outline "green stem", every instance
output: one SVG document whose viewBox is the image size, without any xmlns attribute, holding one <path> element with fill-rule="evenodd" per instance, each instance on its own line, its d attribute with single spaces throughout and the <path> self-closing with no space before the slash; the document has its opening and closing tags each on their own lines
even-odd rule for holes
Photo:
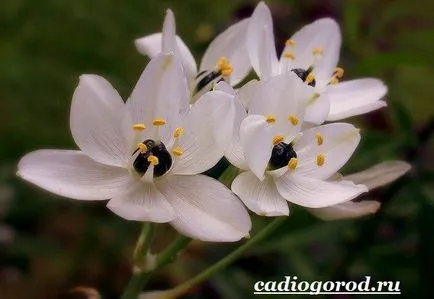
<svg viewBox="0 0 434 299">
<path fill-rule="evenodd" d="M 165 298 L 176 298 L 186 293 L 194 286 L 201 283 L 224 268 L 226 267 L 237 259 L 248 250 L 271 234 L 273 231 L 285 221 L 286 217 L 280 217 L 275 219 L 270 223 L 266 227 L 253 237 L 221 260 L 212 266 L 191 279 L 179 285 L 172 290 L 168 291 L 168 296 Z"/>
<path fill-rule="evenodd" d="M 155 271 L 165 266 L 175 260 L 176 256 L 182 249 L 186 247 L 191 240 L 190 238 L 180 235 L 166 248 L 166 249 L 156 256 L 155 263 L 155 267 L 151 271 L 145 272 L 138 272 L 134 273 L 127 286 L 121 299 L 136 299 L 151 276 Z"/>
</svg>

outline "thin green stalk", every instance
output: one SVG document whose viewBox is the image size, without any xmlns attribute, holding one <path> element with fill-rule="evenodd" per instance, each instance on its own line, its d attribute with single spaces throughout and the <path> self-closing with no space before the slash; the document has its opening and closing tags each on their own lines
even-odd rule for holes
<svg viewBox="0 0 434 299">
<path fill-rule="evenodd" d="M 279 226 L 285 221 L 286 217 L 278 217 L 271 222 L 262 230 L 241 246 L 222 259 L 218 262 L 210 267 L 191 279 L 179 285 L 173 289 L 168 292 L 165 298 L 176 298 L 187 293 L 190 289 L 196 285 L 201 283 L 221 270 L 226 267 L 237 259 L 248 250 L 255 245 L 267 237 Z"/>
<path fill-rule="evenodd" d="M 170 263 L 176 259 L 176 257 L 181 250 L 186 247 L 191 240 L 190 238 L 180 235 L 165 249 L 155 257 L 155 267 L 150 271 L 145 272 L 141 271 L 134 273 L 127 286 L 121 299 L 136 299 L 154 272 Z"/>
</svg>

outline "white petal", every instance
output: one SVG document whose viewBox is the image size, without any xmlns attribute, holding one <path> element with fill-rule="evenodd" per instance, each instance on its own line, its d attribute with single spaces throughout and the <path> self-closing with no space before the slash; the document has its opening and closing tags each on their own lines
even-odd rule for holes
<svg viewBox="0 0 434 299">
<path fill-rule="evenodd" d="M 162 52 L 167 53 L 171 52 L 175 52 L 176 54 L 176 46 L 177 48 L 176 41 L 176 29 L 175 20 L 173 12 L 169 9 L 166 12 L 166 16 L 163 24 L 162 37 Z"/>
<path fill-rule="evenodd" d="M 356 185 L 349 181 L 328 182 L 298 175 L 292 172 L 288 172 L 284 175 L 275 179 L 275 181 L 279 194 L 289 201 L 298 205 L 310 208 L 321 208 L 330 206 L 344 202 L 353 199 L 362 193 L 369 191 L 365 185 Z"/>
<path fill-rule="evenodd" d="M 277 192 L 277 188 L 272 178 L 267 175 L 263 181 L 261 181 L 251 172 L 247 171 L 240 174 L 236 177 L 231 186 L 232 191 L 239 197 L 248 208 L 257 214 L 263 216 L 278 216 L 289 215 L 289 210 L 287 201 Z"/>
<path fill-rule="evenodd" d="M 182 116 L 188 108 L 189 93 L 185 76 L 180 61 L 174 53 L 166 54 L 161 53 L 150 61 L 142 74 L 127 103 L 127 107 L 132 117 L 132 124 L 144 123 L 148 129 L 144 129 L 144 134 L 152 134 L 152 120 L 156 118 L 163 118 L 167 121 L 166 125 L 159 128 L 163 140 L 167 139 L 172 133 L 174 129 L 179 123 Z"/>
<path fill-rule="evenodd" d="M 177 174 L 197 174 L 206 171 L 215 165 L 223 156 L 229 144 L 233 134 L 233 128 L 235 113 L 234 100 L 234 96 L 221 91 L 212 91 L 205 94 L 197 101 L 183 121 L 184 132 L 179 138 L 179 145 L 184 151 L 182 156 L 176 158 L 172 171 Z"/>
<path fill-rule="evenodd" d="M 159 190 L 163 193 L 174 208 L 178 217 L 170 223 L 179 231 L 186 236 L 204 241 L 224 242 L 237 241 L 244 237 L 248 236 L 251 226 L 249 215 L 240 201 L 232 192 L 219 182 L 211 178 L 202 175 L 186 176 L 166 176 L 160 181 L 156 181 Z"/>
<path fill-rule="evenodd" d="M 341 35 L 339 26 L 333 19 L 327 18 L 323 18 L 305 26 L 293 35 L 291 39 L 295 41 L 295 47 L 286 47 L 282 55 L 287 51 L 292 52 L 295 56 L 295 60 L 293 61 L 292 68 L 301 68 L 306 70 L 313 64 L 316 66 L 314 71 L 317 83 L 317 87 L 323 87 L 328 83 L 338 62 L 341 43 Z M 323 53 L 320 57 L 315 59 L 315 57 L 312 52 L 314 48 L 322 48 Z M 283 56 L 281 59 L 284 60 Z"/>
<path fill-rule="evenodd" d="M 255 79 L 253 79 L 248 82 L 239 88 L 237 91 L 238 96 L 242 103 L 246 110 L 248 107 L 250 102 L 258 91 L 260 87 L 263 82 Z"/>
<path fill-rule="evenodd" d="M 294 147 L 297 154 L 298 161 L 298 165 L 294 172 L 306 176 L 322 179 L 326 179 L 338 171 L 349 159 L 355 150 L 360 140 L 359 130 L 350 124 L 342 123 L 334 123 L 308 129 L 302 132 L 302 137 L 296 143 Z M 325 158 L 325 163 L 321 166 L 317 165 L 317 154 L 323 154 Z M 316 134 L 322 135 L 322 144 L 318 146 Z"/>
<path fill-rule="evenodd" d="M 279 71 L 279 63 L 277 59 L 273 29 L 273 23 L 271 13 L 265 3 L 260 2 L 257 6 L 252 15 L 247 32 L 247 46 L 252 66 L 257 74 L 262 80 L 266 80 L 276 75 Z"/>
<path fill-rule="evenodd" d="M 366 78 L 364 79 L 353 80 L 329 86 L 326 92 L 330 99 L 330 112 L 327 120 L 333 121 L 370 112 L 385 106 L 387 105 L 384 101 L 379 101 L 387 92 L 387 87 L 381 80 L 370 78 Z"/>
<path fill-rule="evenodd" d="M 240 128 L 240 140 L 248 166 L 253 173 L 261 180 L 263 180 L 265 176 L 265 170 L 268 164 L 273 146 L 273 137 L 272 124 L 267 124 L 263 115 L 251 115 L 244 119 Z"/>
<path fill-rule="evenodd" d="M 249 19 L 245 19 L 231 26 L 212 41 L 205 53 L 202 59 L 200 70 L 209 70 L 214 69 L 220 57 L 226 57 L 232 65 L 233 71 L 230 77 L 230 81 L 231 85 L 236 85 L 245 78 L 251 68 L 246 45 L 246 36 Z"/>
<path fill-rule="evenodd" d="M 125 119 L 127 115 L 124 102 L 114 88 L 102 77 L 95 75 L 83 75 L 74 93 L 71 106 L 70 119 L 71 132 L 76 143 L 84 152 L 95 160 L 105 164 L 121 166 L 125 165 L 129 154 L 128 140 L 130 131 L 126 130 L 125 123 Z"/>
<path fill-rule="evenodd" d="M 114 197 L 108 202 L 107 207 L 121 217 L 128 220 L 147 221 L 161 223 L 168 222 L 176 218 L 175 212 L 172 207 L 167 201 L 165 197 L 157 188 L 153 183 L 144 183 L 137 179 L 125 192 Z"/>
<path fill-rule="evenodd" d="M 131 177 L 126 169 L 113 166 L 108 166 L 97 162 L 93 160 L 80 151 L 58 150 L 40 150 L 28 154 L 21 159 L 18 165 L 18 170 L 17 175 L 26 180 L 46 190 L 59 195 L 75 199 L 86 200 L 102 200 L 111 198 L 120 192 L 131 183 Z"/>
<path fill-rule="evenodd" d="M 344 179 L 352 181 L 357 184 L 363 184 L 367 186 L 370 190 L 383 186 L 390 183 L 394 181 L 405 174 L 411 169 L 411 165 L 403 161 L 385 161 L 367 169 L 363 171 L 355 173 L 350 175 L 344 176 Z"/>
<path fill-rule="evenodd" d="M 304 121 L 309 122 L 313 124 L 319 125 L 323 123 L 327 118 L 329 114 L 330 108 L 330 101 L 328 95 L 323 93 L 317 98 L 312 98 L 312 100 L 308 102 L 307 106 L 306 107 L 306 112 L 304 116 Z"/>
<path fill-rule="evenodd" d="M 382 203 L 375 201 L 365 201 L 357 202 L 349 201 L 343 203 L 324 208 L 314 209 L 308 209 L 309 212 L 320 219 L 328 221 L 333 220 L 353 218 L 361 217 L 367 215 L 376 213 L 380 207 Z"/>
</svg>

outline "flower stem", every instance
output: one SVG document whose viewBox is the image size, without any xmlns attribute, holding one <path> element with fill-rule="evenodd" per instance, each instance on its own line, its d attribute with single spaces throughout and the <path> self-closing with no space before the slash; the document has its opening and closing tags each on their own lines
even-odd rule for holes
<svg viewBox="0 0 434 299">
<path fill-rule="evenodd" d="M 249 249 L 264 239 L 268 236 L 279 226 L 285 221 L 286 217 L 278 217 L 270 223 L 262 230 L 241 246 L 222 259 L 218 262 L 191 279 L 179 285 L 173 289 L 169 291 L 167 298 L 176 298 L 187 293 L 190 289 L 196 285 L 201 283 L 221 270 L 226 267 L 233 262 L 243 254 Z"/>
<path fill-rule="evenodd" d="M 151 271 L 143 272 L 142 271 L 134 273 L 127 286 L 121 299 L 136 299 L 140 293 L 147 282 L 155 271 L 165 266 L 175 260 L 176 256 L 182 249 L 186 247 L 191 240 L 190 238 L 180 235 L 165 249 L 155 257 L 155 267 Z"/>
</svg>

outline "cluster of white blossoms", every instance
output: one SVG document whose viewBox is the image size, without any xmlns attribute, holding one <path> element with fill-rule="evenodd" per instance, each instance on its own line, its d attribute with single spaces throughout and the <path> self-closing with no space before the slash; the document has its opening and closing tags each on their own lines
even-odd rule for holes
<svg viewBox="0 0 434 299">
<path fill-rule="evenodd" d="M 380 204 L 375 201 L 352 201 L 361 194 L 394 180 L 409 170 L 409 164 L 398 161 L 385 162 L 357 174 L 342 176 L 337 172 L 351 157 L 361 138 L 358 129 L 347 123 L 323 123 L 369 112 L 387 105 L 380 99 L 388 92 L 386 87 L 379 79 L 361 79 L 339 83 L 344 71 L 337 66 L 341 42 L 339 26 L 332 19 L 320 19 L 304 27 L 288 39 L 279 61 L 276 54 L 271 14 L 267 6 L 260 2 L 252 16 L 233 25 L 215 39 L 205 53 L 199 68 L 185 43 L 176 35 L 174 15 L 168 10 L 162 31 L 136 40 L 137 50 L 151 58 L 130 97 L 124 102 L 109 82 L 97 75 L 82 75 L 73 96 L 70 117 L 71 133 L 80 150 L 39 150 L 24 156 L 19 163 L 18 176 L 58 195 L 81 200 L 109 200 L 107 207 L 118 215 L 129 220 L 169 223 L 182 234 L 205 241 L 236 241 L 249 235 L 251 223 L 246 207 L 261 216 L 289 215 L 289 203 L 306 207 L 316 216 L 328 220 L 361 216 L 376 211 Z M 218 181 L 203 174 L 225 156 L 240 172 L 229 189 Z M 242 84 L 252 68 L 259 79 Z"/>
</svg>

